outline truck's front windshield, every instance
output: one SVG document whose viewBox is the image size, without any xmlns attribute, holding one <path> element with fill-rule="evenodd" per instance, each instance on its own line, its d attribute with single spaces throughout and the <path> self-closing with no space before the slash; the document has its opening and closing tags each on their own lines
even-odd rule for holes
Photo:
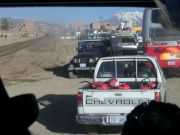
<svg viewBox="0 0 180 135">
<path fill-rule="evenodd" d="M 175 41 L 179 40 L 180 36 L 180 31 L 168 30 L 169 29 L 159 28 L 150 28 L 149 33 L 151 40 L 152 41 L 170 41 L 174 40 Z"/>
<path fill-rule="evenodd" d="M 135 40 L 134 36 L 122 36 L 122 43 L 125 44 L 135 44 Z"/>
<path fill-rule="evenodd" d="M 92 52 L 96 51 L 97 52 L 98 50 L 99 52 L 103 44 L 103 42 L 99 41 L 81 41 L 83 42 L 79 42 L 79 46 L 78 51 L 79 53 L 84 52 Z"/>
</svg>

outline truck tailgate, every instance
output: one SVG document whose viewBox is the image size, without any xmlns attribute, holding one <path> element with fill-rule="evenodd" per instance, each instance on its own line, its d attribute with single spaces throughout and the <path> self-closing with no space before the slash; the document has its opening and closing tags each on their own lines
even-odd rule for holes
<svg viewBox="0 0 180 135">
<path fill-rule="evenodd" d="M 120 113 L 124 114 L 128 113 L 137 105 L 143 102 L 150 102 L 150 100 L 154 100 L 155 94 L 154 90 L 148 90 L 144 91 L 140 90 L 127 91 L 129 90 L 123 91 L 111 90 L 107 91 L 101 90 L 84 90 L 83 93 L 83 108 L 84 113 L 111 113 L 112 115 L 112 111 L 114 113 Z"/>
<path fill-rule="evenodd" d="M 152 56 L 156 56 L 157 60 L 158 60 L 161 67 L 164 68 L 176 68 L 180 67 L 180 58 L 179 60 L 180 54 L 179 56 L 180 49 L 180 45 L 175 45 L 177 46 L 168 45 L 162 46 L 152 45 L 154 46 L 149 46 L 148 48 L 147 55 Z M 172 50 L 173 51 L 168 51 L 168 50 Z"/>
</svg>

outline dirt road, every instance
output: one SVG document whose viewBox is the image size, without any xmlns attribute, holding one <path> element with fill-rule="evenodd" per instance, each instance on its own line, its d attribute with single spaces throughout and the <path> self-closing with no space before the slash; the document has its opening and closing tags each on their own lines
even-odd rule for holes
<svg viewBox="0 0 180 135">
<path fill-rule="evenodd" d="M 72 57 L 76 54 L 75 48 L 77 47 L 77 42 L 72 40 L 61 40 L 60 38 L 56 37 L 49 36 L 37 41 L 29 41 L 29 44 L 34 44 L 17 51 L 7 55 L 0 58 L 0 73 L 3 80 L 6 86 L 9 95 L 14 96 L 25 93 L 33 93 L 37 98 L 39 105 L 40 109 L 40 113 L 38 118 L 36 122 L 30 127 L 30 131 L 35 135 L 59 135 L 66 134 L 64 135 L 81 134 L 87 134 L 85 126 L 78 125 L 75 120 L 76 110 L 76 97 L 75 95 L 78 89 L 82 85 L 80 82 L 85 80 L 92 81 L 92 78 L 85 78 L 69 79 L 67 75 L 67 71 L 68 63 Z M 167 101 L 176 104 L 180 107 L 180 99 L 179 101 L 180 93 L 180 83 L 180 78 L 171 78 L 167 80 Z M 111 132 L 108 134 L 120 134 L 116 128 L 115 132 Z M 109 132 L 107 130 L 105 133 Z"/>
<path fill-rule="evenodd" d="M 40 41 L 38 40 L 42 40 L 46 37 L 42 37 L 37 39 L 33 39 L 30 41 L 26 41 L 22 43 L 15 43 L 4 46 L 1 46 L 0 49 L 0 57 L 10 55 L 18 51 L 31 46 L 32 45 L 36 45 L 34 44 L 38 41 L 36 40 Z"/>
</svg>

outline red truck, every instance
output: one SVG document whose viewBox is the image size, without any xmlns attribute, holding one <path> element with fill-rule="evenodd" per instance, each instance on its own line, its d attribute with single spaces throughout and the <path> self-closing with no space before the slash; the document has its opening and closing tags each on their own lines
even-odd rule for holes
<svg viewBox="0 0 180 135">
<path fill-rule="evenodd" d="M 159 18 L 160 14 L 160 9 L 156 8 L 147 8 L 144 10 L 143 23 L 143 50 L 145 55 L 150 56 L 156 56 L 158 61 L 160 65 L 163 69 L 165 73 L 165 74 L 170 75 L 176 71 L 178 71 L 180 74 L 180 31 L 177 31 L 173 29 L 166 29 L 161 26 Z"/>
</svg>

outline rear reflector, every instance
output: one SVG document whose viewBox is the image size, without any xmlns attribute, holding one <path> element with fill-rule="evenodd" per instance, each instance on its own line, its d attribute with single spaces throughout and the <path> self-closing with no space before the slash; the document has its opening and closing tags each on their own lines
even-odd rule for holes
<svg viewBox="0 0 180 135">
<path fill-rule="evenodd" d="M 161 96 L 160 92 L 155 92 L 155 101 L 160 102 L 161 102 Z"/>
<path fill-rule="evenodd" d="M 77 97 L 77 105 L 79 106 L 83 106 L 83 97 L 82 92 L 78 92 Z"/>
</svg>

